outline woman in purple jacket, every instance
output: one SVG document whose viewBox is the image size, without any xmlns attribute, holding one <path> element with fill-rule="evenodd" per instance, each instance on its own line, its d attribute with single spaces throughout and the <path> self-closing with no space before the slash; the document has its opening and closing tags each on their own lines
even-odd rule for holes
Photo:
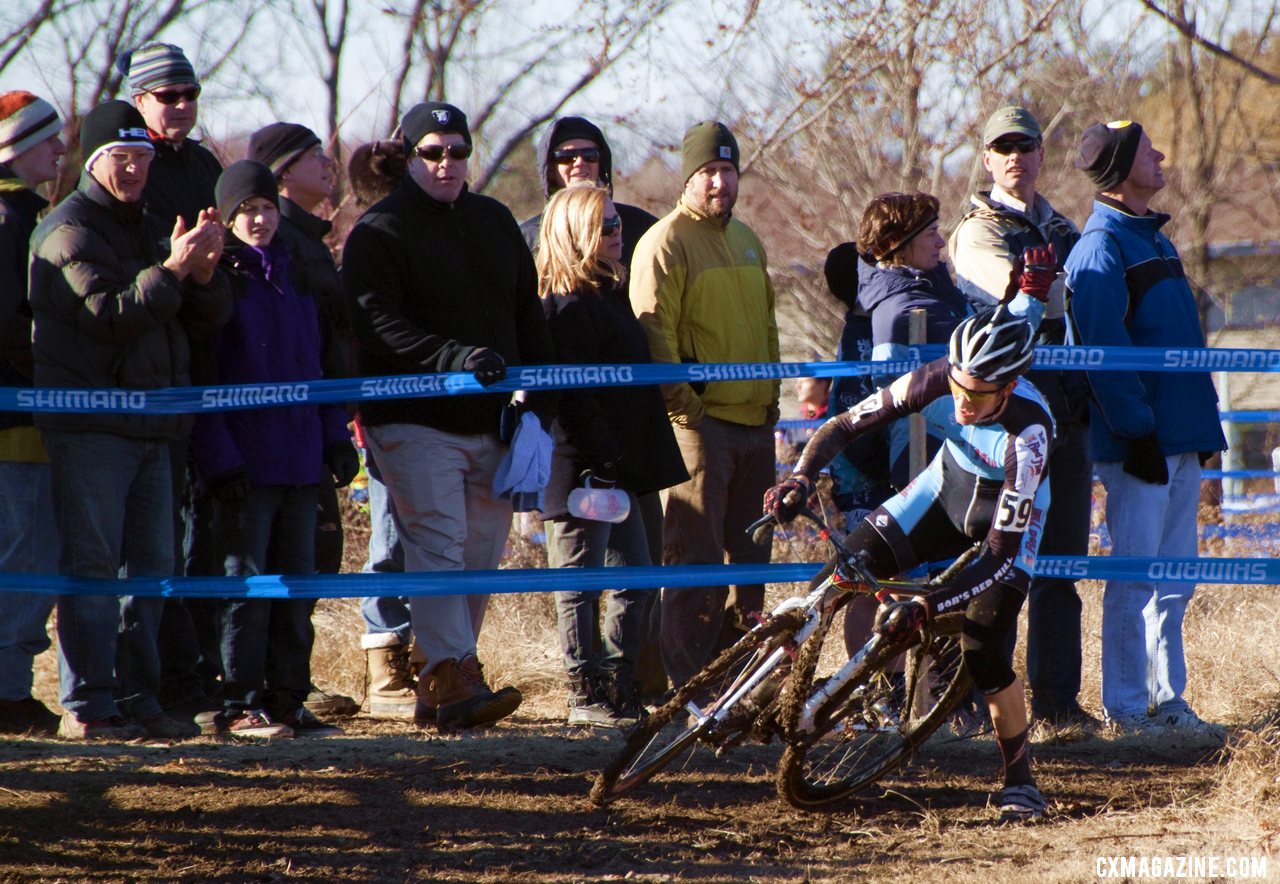
<svg viewBox="0 0 1280 884">
<path fill-rule="evenodd" d="M 340 405 L 283 404 L 305 399 L 306 383 L 322 378 L 320 325 L 316 300 L 297 291 L 290 275 L 291 255 L 285 242 L 274 237 L 279 223 L 277 183 L 267 166 L 244 160 L 225 169 L 216 186 L 217 205 L 229 231 L 223 262 L 232 277 L 235 297 L 233 318 L 216 334 L 213 351 L 220 385 L 261 384 L 260 402 L 280 402 L 283 406 L 214 412 L 197 418 L 192 446 L 200 479 L 214 503 L 214 540 L 228 576 L 242 577 L 268 573 L 307 575 L 314 573 L 314 539 L 318 491 L 322 482 L 349 484 L 359 467 L 346 425 L 346 413 Z M 224 675 L 222 714 L 203 724 L 205 731 L 264 737 L 332 733 L 338 730 L 321 722 L 302 705 L 310 688 L 310 657 L 315 634 L 310 621 L 313 599 L 227 599 L 221 611 L 221 646 Z"/>
</svg>

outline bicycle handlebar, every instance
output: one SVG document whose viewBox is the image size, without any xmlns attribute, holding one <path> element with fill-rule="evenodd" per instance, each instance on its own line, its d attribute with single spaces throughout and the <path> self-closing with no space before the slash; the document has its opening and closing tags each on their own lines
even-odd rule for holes
<svg viewBox="0 0 1280 884">
<path fill-rule="evenodd" d="M 855 573 L 858 579 L 877 593 L 882 587 L 881 582 L 867 571 L 862 555 L 851 550 L 827 525 L 821 516 L 810 508 L 806 506 L 798 512 L 796 516 L 806 518 L 818 528 L 820 537 L 833 545 L 843 565 Z M 745 532 L 758 543 L 764 542 L 757 535 L 763 529 L 770 526 L 774 521 L 774 515 L 767 513 L 746 528 Z"/>
</svg>

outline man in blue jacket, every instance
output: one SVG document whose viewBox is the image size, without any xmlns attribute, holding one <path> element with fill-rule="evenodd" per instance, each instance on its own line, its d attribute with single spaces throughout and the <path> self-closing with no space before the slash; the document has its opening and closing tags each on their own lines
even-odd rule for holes
<svg viewBox="0 0 1280 884">
<path fill-rule="evenodd" d="M 1160 231 L 1170 216 L 1149 210 L 1149 201 L 1166 185 L 1160 165 L 1164 158 L 1138 123 L 1121 121 L 1092 126 L 1082 134 L 1077 164 L 1098 187 L 1097 198 L 1081 238 L 1066 262 L 1070 317 L 1081 345 L 1118 347 L 1197 348 L 1205 345 L 1196 304 L 1174 246 Z M 1202 463 L 1227 446 L 1219 423 L 1216 394 L 1209 373 L 1102 371 L 1087 374 L 1092 391 L 1091 438 L 1096 471 L 1107 491 L 1106 518 L 1116 556 L 1191 557 L 1197 556 L 1197 514 Z M 1102 635 L 1102 700 L 1107 721 L 1118 730 L 1172 729 L 1198 736 L 1220 738 L 1222 728 L 1202 721 L 1182 697 L 1186 682 L 1181 625 L 1195 583 L 1108 581 L 1104 592 Z"/>
</svg>

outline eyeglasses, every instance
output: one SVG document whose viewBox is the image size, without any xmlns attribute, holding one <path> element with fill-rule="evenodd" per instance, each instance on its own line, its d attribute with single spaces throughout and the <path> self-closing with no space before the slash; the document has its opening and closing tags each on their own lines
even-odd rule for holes
<svg viewBox="0 0 1280 884">
<path fill-rule="evenodd" d="M 415 148 L 415 154 L 424 160 L 437 163 L 442 161 L 446 154 L 453 160 L 465 160 L 471 156 L 473 149 L 471 145 L 463 143 L 459 144 L 442 145 L 436 144 Z"/>
<path fill-rule="evenodd" d="M 954 376 L 948 373 L 948 382 L 953 395 L 973 404 L 977 405 L 986 403 L 1003 391 L 1004 387 L 999 387 L 993 390 L 975 390 L 964 386 L 957 381 Z"/>
<path fill-rule="evenodd" d="M 575 159 L 580 158 L 589 163 L 599 163 L 601 152 L 599 148 L 590 148 L 558 149 L 552 152 L 552 156 L 557 164 L 568 165 L 573 163 Z"/>
<path fill-rule="evenodd" d="M 131 165 L 148 166 L 154 158 L 154 152 L 150 150 L 132 152 L 120 151 L 109 151 L 105 155 L 113 165 L 119 168 L 123 168 Z"/>
<path fill-rule="evenodd" d="M 1009 155 L 1015 152 L 1022 154 L 1027 154 L 1036 150 L 1042 145 L 1039 139 L 1028 137 L 1024 138 L 997 141 L 987 145 L 987 149 L 1001 155 Z"/>
<path fill-rule="evenodd" d="M 201 86 L 194 85 L 179 89 L 171 89 L 148 91 L 157 101 L 166 106 L 173 106 L 181 101 L 194 102 L 201 93 Z"/>
<path fill-rule="evenodd" d="M 602 234 L 608 236 L 613 234 L 622 228 L 622 222 L 620 216 L 614 216 L 603 218 L 602 229 Z"/>
</svg>

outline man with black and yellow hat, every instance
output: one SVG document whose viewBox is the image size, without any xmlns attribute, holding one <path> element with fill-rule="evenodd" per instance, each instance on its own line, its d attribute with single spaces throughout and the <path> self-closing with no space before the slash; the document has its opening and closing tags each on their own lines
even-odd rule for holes
<svg viewBox="0 0 1280 884">
<path fill-rule="evenodd" d="M 1096 347 L 1203 348 L 1205 344 L 1197 305 L 1175 247 L 1161 231 L 1171 216 L 1150 210 L 1150 202 L 1165 185 L 1161 154 L 1141 125 L 1130 120 L 1094 125 L 1083 132 L 1076 164 L 1098 188 L 1093 211 L 1066 264 L 1069 314 L 1079 344 Z M 1202 465 L 1213 453 L 1226 448 L 1210 373 L 1101 371 L 1087 373 L 1092 391 L 1091 439 L 1096 471 L 1107 491 L 1106 517 L 1115 556 L 1194 558 L 1198 551 L 1197 517 Z M 1183 615 L 1195 589 L 1194 582 L 1107 581 L 1103 598 L 1102 645 L 1102 703 L 1107 722 L 1120 731 L 1168 731 L 1181 737 L 1214 742 L 1224 736 L 1221 727 L 1203 721 L 1182 697 L 1187 677 L 1182 638 Z"/>
<path fill-rule="evenodd" d="M 659 221 L 639 240 L 632 262 L 631 305 L 646 330 L 654 362 L 683 363 L 775 362 L 780 358 L 773 292 L 764 250 L 754 232 L 731 215 L 738 196 L 740 153 L 735 137 L 724 123 L 704 120 L 685 132 L 682 150 L 683 191 L 675 209 Z M 765 563 L 770 559 L 770 548 L 754 544 L 744 533 L 764 493 L 775 481 L 773 429 L 778 417 L 779 381 L 758 379 L 674 384 L 663 386 L 668 412 L 692 480 L 669 489 L 664 524 L 664 564 Z M 717 649 L 740 634 L 763 604 L 763 585 L 662 590 L 662 658 L 674 685 L 681 686 L 711 660 Z"/>
</svg>

